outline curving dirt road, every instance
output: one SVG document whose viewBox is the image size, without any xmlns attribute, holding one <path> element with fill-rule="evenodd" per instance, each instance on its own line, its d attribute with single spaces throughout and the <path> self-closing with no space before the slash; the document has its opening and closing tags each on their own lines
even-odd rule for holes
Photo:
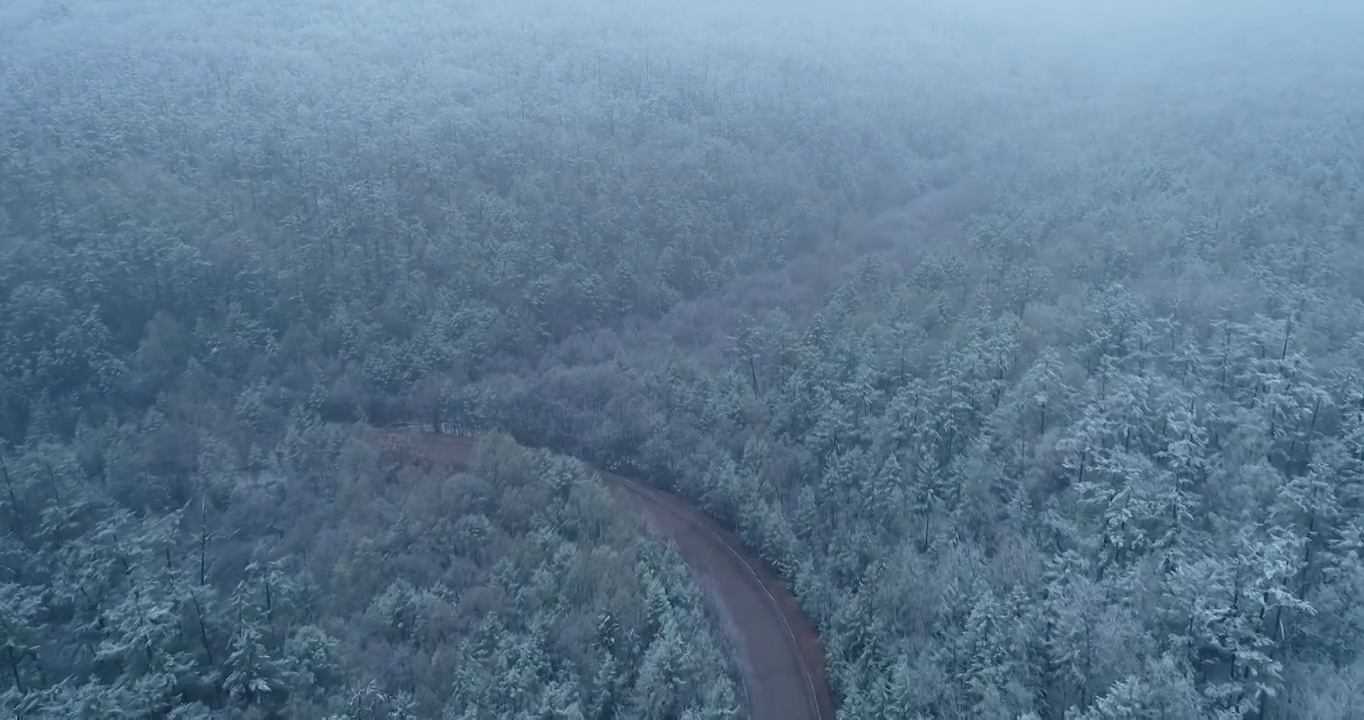
<svg viewBox="0 0 1364 720">
<path fill-rule="evenodd" d="M 832 720 L 834 716 L 818 636 L 791 594 L 768 567 L 743 548 L 737 538 L 699 511 L 678 497 L 631 478 L 594 468 L 622 502 L 637 514 L 656 536 L 675 542 L 681 556 L 698 579 L 736 649 L 748 716 L 754 720 Z M 403 433 L 421 438 L 422 450 L 462 464 L 470 457 L 476 442 L 471 438 L 430 433 Z"/>
<path fill-rule="evenodd" d="M 625 502 L 639 512 L 657 535 L 674 540 L 685 562 L 699 578 L 737 648 L 749 716 L 755 720 L 832 720 L 833 715 L 817 636 L 790 593 L 765 566 L 749 554 L 732 535 L 678 497 L 613 473 L 597 470 Z"/>
</svg>

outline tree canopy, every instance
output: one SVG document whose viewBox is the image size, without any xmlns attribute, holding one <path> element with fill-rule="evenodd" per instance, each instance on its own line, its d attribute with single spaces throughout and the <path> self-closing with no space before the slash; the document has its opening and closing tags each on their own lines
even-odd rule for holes
<svg viewBox="0 0 1364 720">
<path fill-rule="evenodd" d="M 723 643 L 674 553 L 636 537 L 582 466 L 523 445 L 639 469 L 726 523 L 784 573 L 821 632 L 841 718 L 1347 718 L 1363 704 L 1364 270 L 1360 9 L 1344 4 L 1235 3 L 889 2 L 500 2 L 11 0 L 0 9 L 0 707 L 20 717 L 729 718 L 740 712 Z M 375 439 L 367 428 L 401 423 L 488 434 L 476 468 L 463 472 Z"/>
</svg>

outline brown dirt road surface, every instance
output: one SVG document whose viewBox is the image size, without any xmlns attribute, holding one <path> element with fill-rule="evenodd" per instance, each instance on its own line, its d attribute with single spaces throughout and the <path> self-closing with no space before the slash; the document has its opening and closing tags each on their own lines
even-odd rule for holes
<svg viewBox="0 0 1364 720">
<path fill-rule="evenodd" d="M 736 537 L 684 500 L 634 479 L 594 468 L 626 507 L 638 515 L 655 535 L 673 542 L 705 591 L 736 651 L 746 709 L 753 720 L 833 720 L 834 712 L 818 636 L 788 589 L 768 567 L 743 547 Z M 420 450 L 460 464 L 470 459 L 476 443 L 472 438 L 396 430 L 407 438 L 420 440 Z"/>
</svg>

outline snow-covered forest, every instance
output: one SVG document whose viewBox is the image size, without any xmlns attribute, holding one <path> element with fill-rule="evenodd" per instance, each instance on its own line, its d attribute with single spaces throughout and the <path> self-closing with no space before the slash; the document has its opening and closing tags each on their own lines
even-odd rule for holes
<svg viewBox="0 0 1364 720">
<path fill-rule="evenodd" d="M 738 719 L 743 709 L 724 635 L 675 552 L 642 536 L 580 462 L 634 468 L 719 518 L 782 572 L 821 634 L 840 719 L 1352 718 L 1364 711 L 1364 49 L 1364 5 L 1341 2 L 1082 3 L 1058 0 L 689 1 L 545 0 L 6 0 L 0 21 L 0 709 L 19 718 L 681 718 Z M 372 430 L 412 422 L 486 434 L 472 469 L 433 462 Z"/>
</svg>

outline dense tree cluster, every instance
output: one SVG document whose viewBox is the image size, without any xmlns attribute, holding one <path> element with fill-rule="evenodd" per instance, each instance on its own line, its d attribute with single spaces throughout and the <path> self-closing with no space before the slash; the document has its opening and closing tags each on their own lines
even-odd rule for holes
<svg viewBox="0 0 1364 720">
<path fill-rule="evenodd" d="M 394 413 L 372 396 L 399 397 L 432 372 L 462 378 L 524 364 L 549 342 L 635 316 L 649 317 L 741 273 L 774 266 L 869 209 L 891 206 L 930 184 L 932 163 L 919 160 L 949 130 L 915 122 L 913 143 L 881 136 L 879 126 L 909 129 L 900 105 L 861 97 L 857 85 L 830 99 L 816 59 L 794 54 L 772 57 L 717 41 L 706 66 L 659 27 L 667 18 L 601 30 L 570 8 L 541 8 L 533 23 L 516 4 L 472 3 L 445 13 L 421 4 L 232 2 L 200 9 L 81 4 L 63 19 L 36 19 L 6 45 L 0 179 L 6 212 L 4 277 L 12 310 L 5 324 L 5 435 L 13 437 L 35 411 L 70 425 L 72 413 L 118 393 L 125 404 L 147 405 L 160 385 L 192 358 L 216 375 L 282 378 L 293 395 L 317 392 L 352 411 L 361 388 L 371 417 Z M 785 63 L 782 78 L 804 77 L 800 86 L 772 83 L 767 65 Z"/>
<path fill-rule="evenodd" d="M 243 458 L 204 434 L 185 499 L 139 492 L 163 477 L 159 464 L 170 447 L 154 428 L 106 428 L 66 445 L 37 440 L 5 460 L 6 521 L 0 613 L 6 681 L 0 703 L 18 717 L 332 718 L 647 717 L 733 718 L 739 710 L 730 666 L 697 591 L 676 556 L 639 536 L 618 514 L 603 485 L 578 463 L 523 449 L 504 436 L 484 439 L 468 472 L 415 450 L 406 436 L 376 439 L 369 432 L 295 418 L 278 446 Z"/>
<path fill-rule="evenodd" d="M 0 452 L 0 683 L 6 708 L 27 717 L 268 717 L 729 717 L 737 711 L 729 669 L 677 561 L 612 520 L 601 488 L 573 464 L 489 440 L 474 471 L 463 474 L 374 439 L 361 425 L 412 421 L 510 433 L 520 441 L 648 472 L 728 523 L 786 574 L 823 635 L 842 718 L 1346 717 L 1364 702 L 1364 282 L 1359 9 L 1250 3 L 1124 10 L 1062 3 L 720 3 L 652 3 L 647 14 L 609 2 L 115 2 L 22 0 L 0 6 Z"/>
</svg>

